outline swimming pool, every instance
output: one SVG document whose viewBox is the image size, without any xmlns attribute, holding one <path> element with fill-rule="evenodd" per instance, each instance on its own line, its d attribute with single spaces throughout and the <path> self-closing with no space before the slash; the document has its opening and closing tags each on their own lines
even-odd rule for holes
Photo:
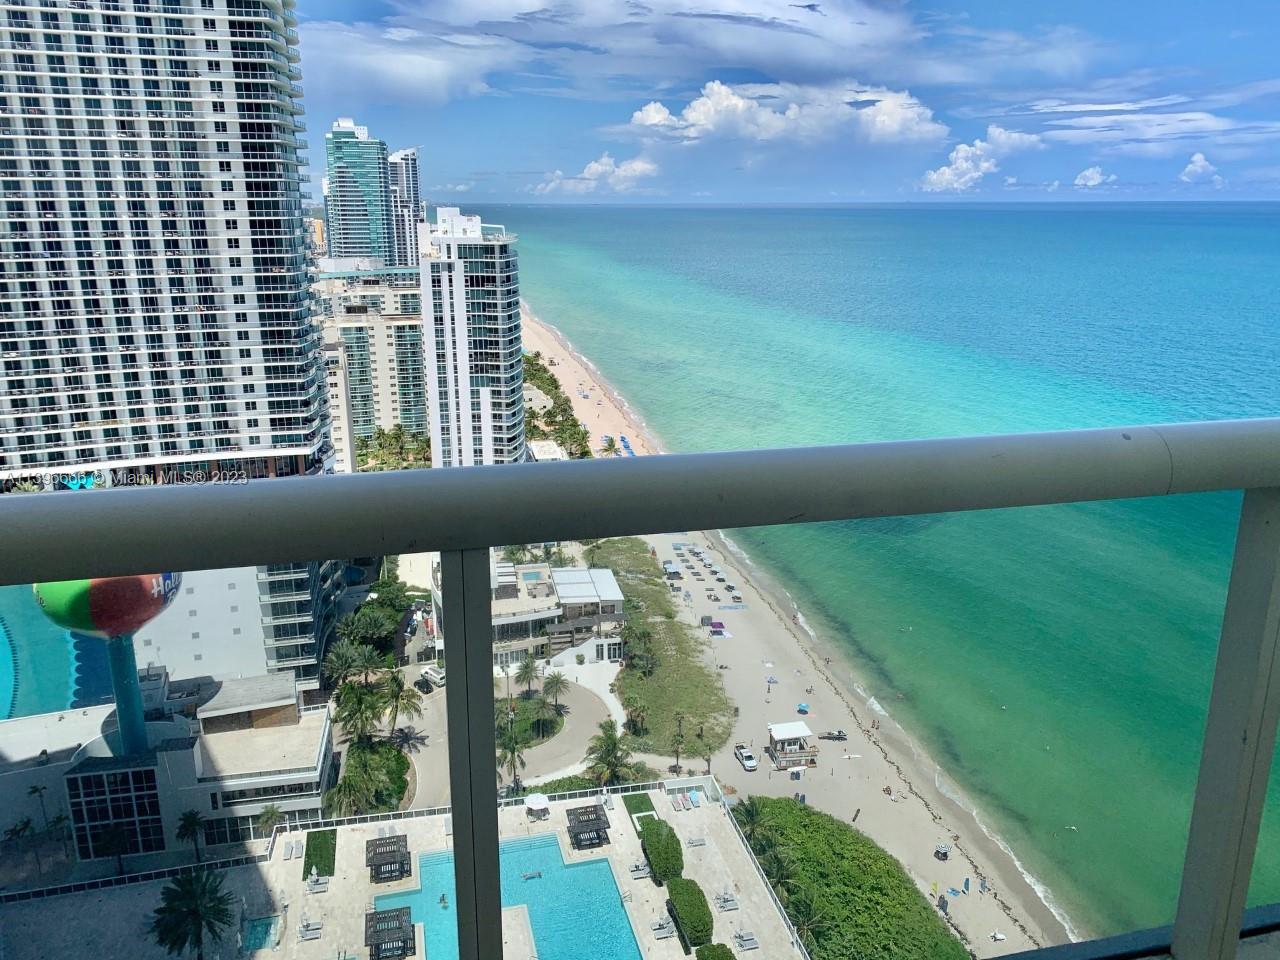
<svg viewBox="0 0 1280 960">
<path fill-rule="evenodd" d="M 69 632 L 56 626 L 43 616 L 29 586 L 0 586 L 0 719 L 64 710 L 73 704 L 75 675 L 74 645 Z"/>
<path fill-rule="evenodd" d="M 522 571 L 521 575 L 523 580 L 528 581 L 540 581 L 542 578 L 542 574 L 538 571 Z"/>
<path fill-rule="evenodd" d="M 272 949 L 277 945 L 279 938 L 280 916 L 275 915 L 266 917 L 242 920 L 241 937 L 241 952 L 246 954 L 265 949 Z"/>
<path fill-rule="evenodd" d="M 565 865 L 556 836 L 548 834 L 501 843 L 500 858 L 503 907 L 526 905 L 539 960 L 641 960 L 641 956 L 608 861 L 601 859 Z M 419 857 L 419 890 L 380 896 L 375 899 L 377 910 L 409 906 L 414 921 L 423 923 L 426 953 L 430 960 L 457 960 L 459 953 L 454 905 L 456 898 L 452 852 L 443 851 Z M 523 875 L 539 873 L 541 877 L 525 880 Z M 447 898 L 445 907 L 441 903 L 441 895 Z"/>
</svg>

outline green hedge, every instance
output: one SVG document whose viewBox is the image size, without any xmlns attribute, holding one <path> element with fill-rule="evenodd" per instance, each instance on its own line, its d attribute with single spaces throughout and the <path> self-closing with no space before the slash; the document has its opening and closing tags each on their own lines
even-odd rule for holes
<svg viewBox="0 0 1280 960">
<path fill-rule="evenodd" d="M 696 960 L 736 960 L 732 951 L 726 944 L 708 944 L 698 948 L 696 952 Z"/>
<path fill-rule="evenodd" d="M 802 933 L 813 960 L 948 960 L 967 960 L 969 954 L 917 888 L 898 861 L 851 825 L 792 799 L 753 796 L 733 809 L 735 817 L 751 837 L 751 845 L 759 860 L 784 863 L 788 897 L 787 910 Z M 780 856 L 765 859 L 773 851 Z"/>
<path fill-rule="evenodd" d="M 670 880 L 667 885 L 669 902 L 683 936 L 690 947 L 699 947 L 710 943 L 713 929 L 713 917 L 704 893 L 695 881 L 678 877 Z"/>
<path fill-rule="evenodd" d="M 659 818 L 645 817 L 640 822 L 641 826 L 640 833 L 642 847 L 654 878 L 659 883 L 665 883 L 680 878 L 683 870 L 683 854 L 679 839 L 672 827 L 665 821 Z"/>
</svg>

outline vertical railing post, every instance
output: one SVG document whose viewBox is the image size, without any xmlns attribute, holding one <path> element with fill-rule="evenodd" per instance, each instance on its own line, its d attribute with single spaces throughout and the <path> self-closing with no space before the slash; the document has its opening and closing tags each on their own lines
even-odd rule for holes
<svg viewBox="0 0 1280 960">
<path fill-rule="evenodd" d="M 1280 639 L 1280 488 L 1246 490 L 1241 514 L 1219 646 L 1173 936 L 1173 956 L 1179 960 L 1232 960 L 1236 955 L 1280 715 L 1280 663 L 1276 662 Z"/>
<path fill-rule="evenodd" d="M 442 612 L 447 671 L 447 710 L 451 804 L 452 808 L 459 960 L 502 960 L 501 886 L 499 873 L 492 659 L 492 626 L 489 551 L 485 549 L 445 551 L 441 555 Z"/>
</svg>

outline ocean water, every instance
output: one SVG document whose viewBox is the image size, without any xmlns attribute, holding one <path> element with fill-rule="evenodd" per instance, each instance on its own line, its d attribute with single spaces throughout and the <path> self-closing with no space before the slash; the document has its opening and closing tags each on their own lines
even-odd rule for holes
<svg viewBox="0 0 1280 960">
<path fill-rule="evenodd" d="M 539 315 L 559 327 L 624 395 L 670 450 L 698 451 L 1280 414 L 1280 316 L 1274 290 L 1280 271 L 1280 205 L 1092 205 L 722 209 L 511 206 L 480 211 L 520 233 L 522 293 Z M 840 646 L 876 696 L 944 768 L 1080 927 L 1098 934 L 1169 922 L 1174 910 L 1240 497 L 1228 494 L 734 532 L 733 538 L 785 585 L 824 639 Z M 1250 901 L 1280 901 L 1280 791 L 1274 781 Z"/>
</svg>

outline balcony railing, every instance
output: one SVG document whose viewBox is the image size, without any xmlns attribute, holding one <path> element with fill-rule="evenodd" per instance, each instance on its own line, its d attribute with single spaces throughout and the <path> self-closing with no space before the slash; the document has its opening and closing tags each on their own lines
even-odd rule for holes
<svg viewBox="0 0 1280 960">
<path fill-rule="evenodd" d="M 1113 949 L 1109 940 L 1041 951 L 1043 957 L 1153 956 L 1168 950 L 1180 960 L 1230 960 L 1243 930 L 1256 933 L 1259 915 L 1244 911 L 1280 713 L 1280 601 L 1280 418 L 793 449 L 332 476 L 239 486 L 163 486 L 107 491 L 89 496 L 7 495 L 0 498 L 0 584 L 176 570 L 211 569 L 292 562 L 318 558 L 440 551 L 449 680 L 447 710 L 458 926 L 461 960 L 502 957 L 497 808 L 493 801 L 494 747 L 489 548 L 505 544 L 951 512 L 1230 490 L 1245 490 L 1207 720 L 1175 923 L 1167 933 L 1135 934 Z"/>
</svg>

